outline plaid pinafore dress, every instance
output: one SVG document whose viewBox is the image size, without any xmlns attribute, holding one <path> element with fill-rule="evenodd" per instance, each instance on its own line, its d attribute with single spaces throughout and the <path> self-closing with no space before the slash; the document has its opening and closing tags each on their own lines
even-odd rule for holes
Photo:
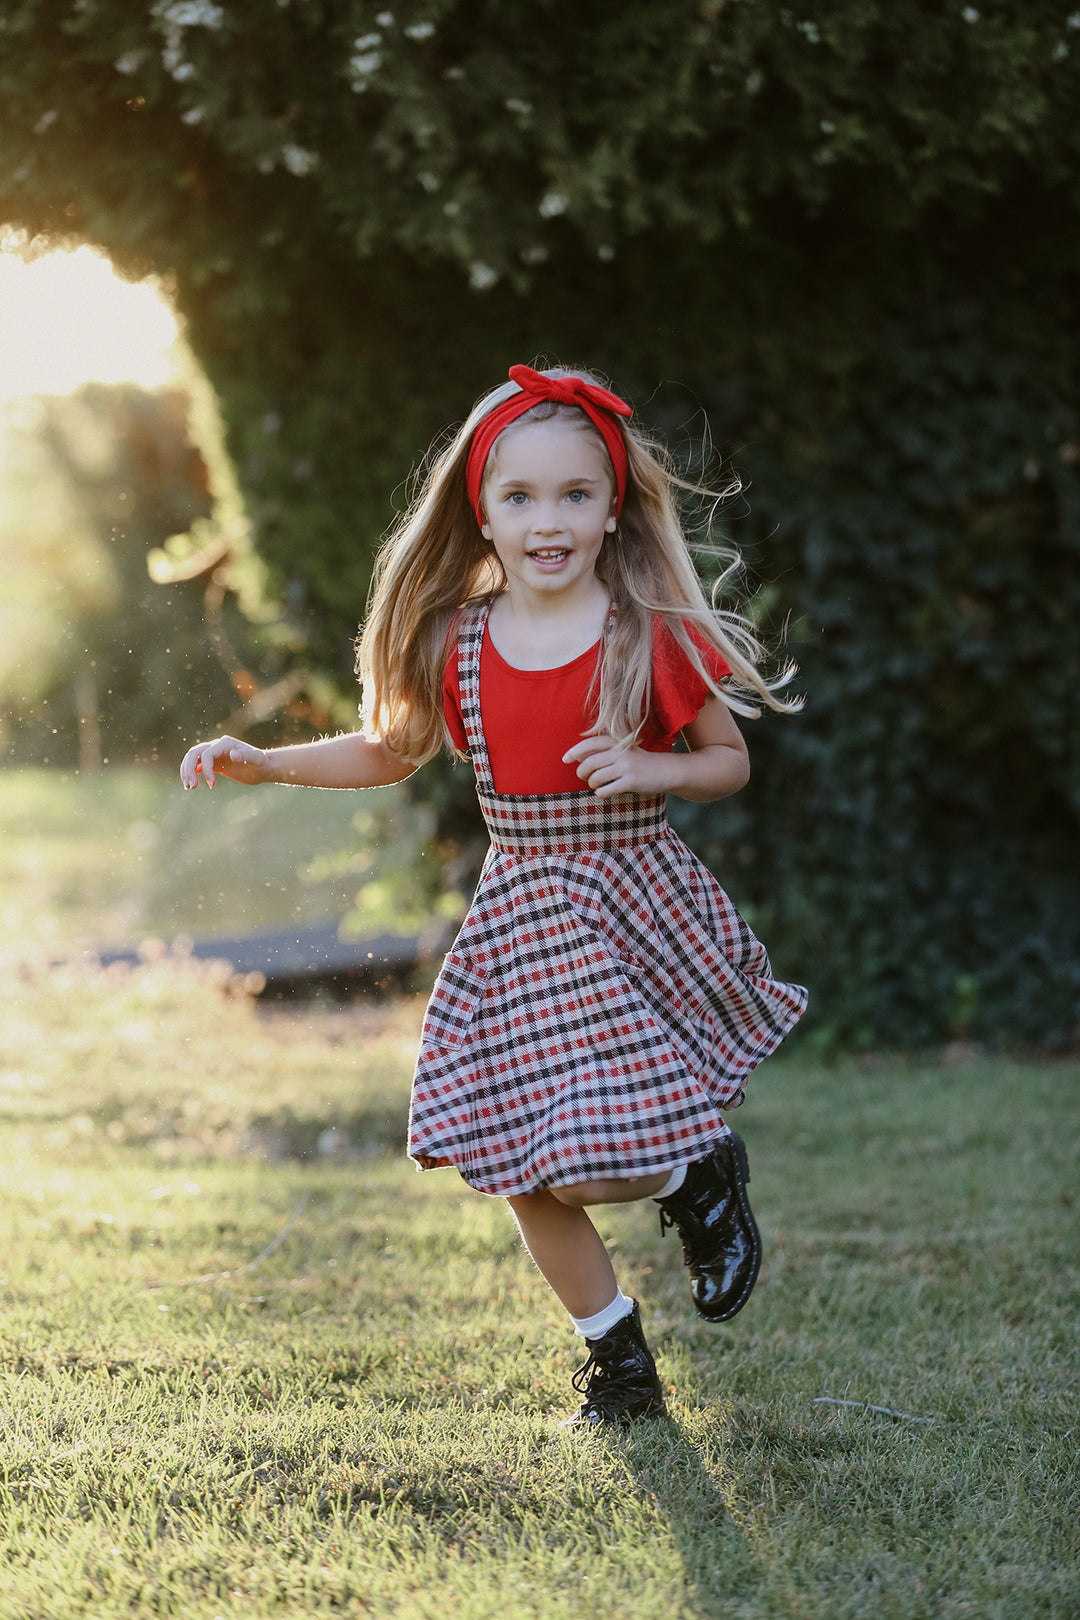
<svg viewBox="0 0 1080 1620">
<path fill-rule="evenodd" d="M 408 1152 L 422 1170 L 452 1164 L 478 1191 L 505 1196 L 596 1179 L 637 1177 L 703 1156 L 723 1127 L 719 1109 L 740 1104 L 746 1077 L 781 1041 L 805 1010 L 806 990 L 773 979 L 767 954 L 711 874 L 666 823 L 664 796 L 599 799 L 590 791 L 508 796 L 495 790 L 483 732 L 480 703 L 480 656 L 489 603 L 466 610 L 459 627 L 457 653 L 462 712 L 481 808 L 492 840 L 473 902 L 435 983 L 426 1013 L 413 1085 Z"/>
</svg>

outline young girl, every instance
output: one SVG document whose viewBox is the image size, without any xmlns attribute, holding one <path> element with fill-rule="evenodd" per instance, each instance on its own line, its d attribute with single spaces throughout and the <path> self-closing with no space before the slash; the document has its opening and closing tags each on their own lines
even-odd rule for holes
<svg viewBox="0 0 1080 1620">
<path fill-rule="evenodd" d="M 421 1169 L 453 1165 L 476 1190 L 508 1199 L 528 1250 L 589 1349 L 573 1385 L 585 1399 L 570 1424 L 601 1424 L 663 1413 L 663 1395 L 635 1302 L 623 1295 L 587 1205 L 653 1199 L 681 1238 L 696 1311 L 710 1322 L 726 1321 L 745 1305 L 758 1274 L 761 1243 L 747 1197 L 747 1152 L 719 1111 L 740 1104 L 746 1078 L 803 1014 L 806 991 L 773 979 L 766 953 L 715 880 L 665 823 L 665 794 L 706 802 L 735 793 L 748 779 L 747 751 L 731 714 L 794 708 L 758 670 L 762 650 L 743 619 L 708 608 L 681 528 L 675 496 L 681 484 L 664 454 L 630 421 L 631 408 L 586 373 L 515 366 L 432 463 L 420 493 L 381 551 L 357 662 L 364 689 L 364 731 L 266 751 L 225 736 L 189 749 L 180 768 L 187 789 L 221 774 L 237 780 L 358 789 L 400 781 L 447 744 L 471 758 L 491 844 L 474 901 L 430 995 L 413 1086 L 408 1152 Z"/>
</svg>

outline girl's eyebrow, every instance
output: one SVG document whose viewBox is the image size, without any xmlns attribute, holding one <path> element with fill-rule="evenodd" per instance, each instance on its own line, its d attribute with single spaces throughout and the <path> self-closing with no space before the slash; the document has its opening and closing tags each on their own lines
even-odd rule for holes
<svg viewBox="0 0 1080 1620">
<path fill-rule="evenodd" d="M 562 488 L 594 487 L 604 481 L 603 479 L 587 476 L 569 478 L 562 481 Z M 520 478 L 509 477 L 495 479 L 495 488 L 516 487 L 527 487 L 534 481 L 527 478 Z"/>
</svg>

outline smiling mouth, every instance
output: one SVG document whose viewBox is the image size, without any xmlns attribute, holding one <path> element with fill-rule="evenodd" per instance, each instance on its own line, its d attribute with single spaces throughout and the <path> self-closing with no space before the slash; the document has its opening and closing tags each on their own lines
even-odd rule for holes
<svg viewBox="0 0 1080 1620">
<path fill-rule="evenodd" d="M 569 555 L 568 548 L 540 548 L 527 552 L 530 557 L 539 561 L 558 561 Z"/>
</svg>

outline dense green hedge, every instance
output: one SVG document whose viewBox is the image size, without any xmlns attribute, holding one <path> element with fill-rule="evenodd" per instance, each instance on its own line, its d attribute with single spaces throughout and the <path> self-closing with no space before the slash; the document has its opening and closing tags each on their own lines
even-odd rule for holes
<svg viewBox="0 0 1080 1620">
<path fill-rule="evenodd" d="M 411 0 L 405 8 L 324 0 L 162 3 L 137 14 L 120 0 L 24 1 L 7 7 L 0 39 L 0 216 L 100 242 L 127 268 L 169 271 L 201 357 L 220 392 L 259 541 L 324 661 L 344 672 L 375 543 L 420 449 L 515 360 L 543 354 L 600 365 L 679 446 L 700 439 L 703 420 L 750 483 L 745 507 L 727 514 L 780 619 L 788 610 L 809 707 L 800 719 L 762 721 L 752 736 L 755 782 L 731 805 L 677 812 L 767 935 L 782 970 L 812 983 L 818 1031 L 844 1040 L 918 1042 L 952 1035 L 1066 1041 L 1077 1030 L 1080 892 L 1074 852 L 1080 808 L 1075 720 L 1079 429 L 1076 421 L 1080 13 L 1047 2 L 931 7 L 843 0 L 811 12 L 753 0 L 579 5 L 575 0 Z M 429 770 L 423 791 L 446 793 L 448 828 L 462 794 Z"/>
<path fill-rule="evenodd" d="M 1077 859 L 1080 747 L 1075 696 L 1080 678 L 1080 440 L 1075 413 L 1061 403 L 1077 393 L 1060 355 L 1016 348 L 1004 321 L 996 332 L 970 305 L 953 305 L 880 328 L 878 355 L 858 379 L 859 411 L 828 425 L 814 463 L 795 470 L 793 446 L 761 447 L 754 515 L 794 619 L 808 712 L 797 723 L 765 721 L 752 789 L 717 822 L 690 805 L 680 822 L 717 865 L 746 865 L 746 888 L 777 951 L 830 990 L 824 1015 L 844 1038 L 922 1040 L 936 1033 L 1052 1042 L 1068 1033 L 1080 993 L 1080 863 Z M 812 401 L 795 397 L 788 405 L 805 430 Z"/>
</svg>

